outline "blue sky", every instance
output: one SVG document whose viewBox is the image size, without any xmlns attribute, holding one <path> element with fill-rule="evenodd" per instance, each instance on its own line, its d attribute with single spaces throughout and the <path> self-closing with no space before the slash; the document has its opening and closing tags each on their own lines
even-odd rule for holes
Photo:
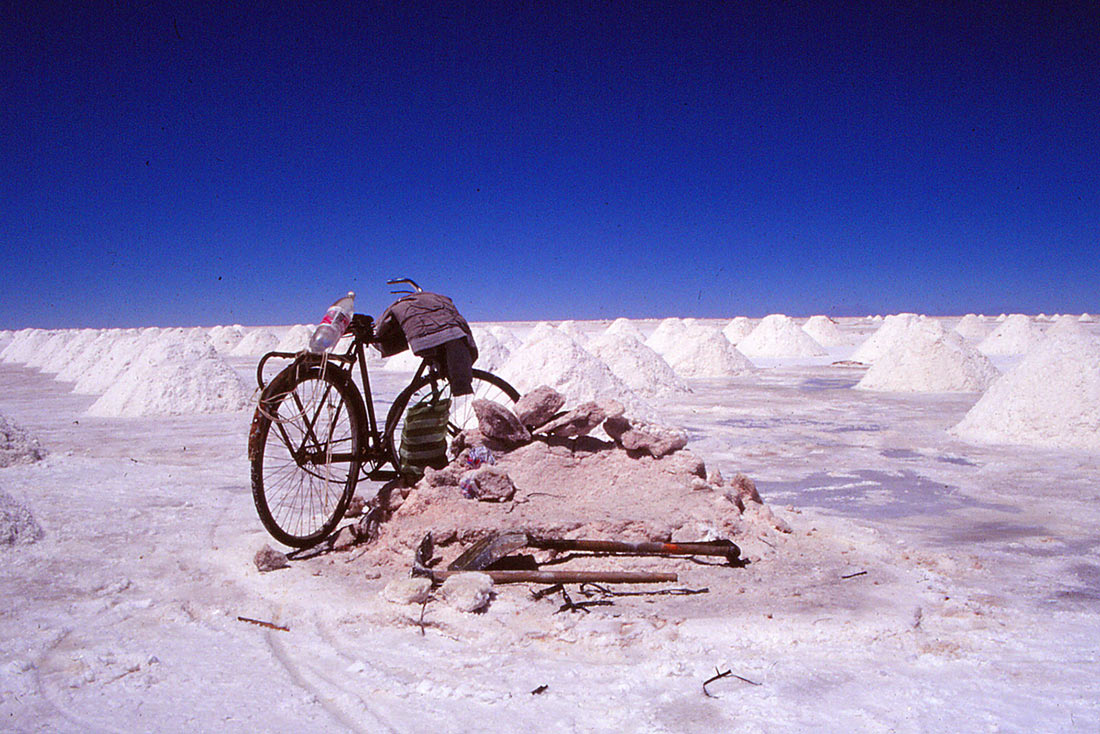
<svg viewBox="0 0 1100 734">
<path fill-rule="evenodd" d="M 405 275 L 452 297 L 472 320 L 793 314 L 1100 312 L 1100 11 L 1094 3 L 447 3 L 261 4 L 135 3 L 128 10 L 97 4 L 3 2 L 0 210 L 3 280 L 0 328 L 314 322 L 335 297 L 354 288 L 359 310 L 377 314 L 390 301 L 385 279 Z"/>
</svg>

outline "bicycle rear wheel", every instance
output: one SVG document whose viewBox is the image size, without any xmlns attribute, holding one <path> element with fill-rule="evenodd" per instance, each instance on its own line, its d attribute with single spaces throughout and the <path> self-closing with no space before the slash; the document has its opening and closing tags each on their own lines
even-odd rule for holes
<svg viewBox="0 0 1100 734">
<path fill-rule="evenodd" d="M 329 363 L 308 364 L 299 362 L 278 374 L 265 389 L 253 420 L 249 444 L 253 498 L 261 521 L 271 535 L 285 545 L 302 548 L 314 545 L 329 535 L 344 516 L 358 479 L 362 454 L 361 447 L 366 419 L 361 395 L 346 371 Z"/>
<path fill-rule="evenodd" d="M 473 394 L 458 396 L 452 396 L 449 382 L 442 376 L 435 374 L 423 375 L 405 388 L 397 397 L 388 412 L 385 427 L 385 440 L 395 466 L 399 466 L 398 449 L 408 407 L 433 399 L 450 399 L 450 409 L 447 424 L 447 444 L 449 449 L 451 441 L 459 432 L 468 428 L 476 428 L 478 424 L 472 405 L 474 400 L 485 399 L 510 407 L 520 398 L 519 392 L 502 378 L 485 371 L 473 369 Z"/>
</svg>

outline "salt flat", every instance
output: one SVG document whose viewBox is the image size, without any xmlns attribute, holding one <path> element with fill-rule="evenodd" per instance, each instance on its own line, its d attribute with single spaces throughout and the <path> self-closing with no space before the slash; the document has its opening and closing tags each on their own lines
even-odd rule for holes
<svg viewBox="0 0 1100 734">
<path fill-rule="evenodd" d="M 852 389 L 866 369 L 832 363 L 851 353 L 874 325 L 855 321 L 840 324 L 855 342 L 818 358 L 759 360 L 751 375 L 688 381 L 693 392 L 651 402 L 662 419 L 689 429 L 692 450 L 722 473 L 746 472 L 793 531 L 738 539 L 753 562 L 745 569 L 703 567 L 677 560 L 682 586 L 711 590 L 695 596 L 622 597 L 586 613 L 556 613 L 561 597 L 534 602 L 524 586 L 500 587 L 487 611 L 470 616 L 435 603 L 408 608 L 385 603 L 378 593 L 390 578 L 347 554 L 331 554 L 261 576 L 252 564 L 253 553 L 269 541 L 252 508 L 245 445 L 250 412 L 123 418 L 85 416 L 94 400 L 30 367 L 0 363 L 0 411 L 37 436 L 50 455 L 42 462 L 0 468 L 0 487 L 31 509 L 46 533 L 37 543 L 0 548 L 0 727 L 16 731 L 482 731 L 486 730 L 700 732 L 733 731 L 1094 731 L 1100 719 L 1100 561 L 1100 456 L 1096 452 L 970 444 L 950 434 L 979 395 L 880 393 Z M 408 378 L 399 372 L 373 372 L 380 410 Z M 251 382 L 254 359 L 234 356 L 230 363 Z M 238 621 L 240 615 L 289 627 L 285 632 Z M 534 325 L 508 324 L 522 338 Z M 719 669 L 733 675 L 702 686 Z M 606 324 L 580 324 L 594 334 Z"/>
</svg>

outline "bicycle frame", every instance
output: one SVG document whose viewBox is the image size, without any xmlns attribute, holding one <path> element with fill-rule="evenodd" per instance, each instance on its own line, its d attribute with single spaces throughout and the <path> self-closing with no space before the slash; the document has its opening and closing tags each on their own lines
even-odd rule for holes
<svg viewBox="0 0 1100 734">
<path fill-rule="evenodd" d="M 262 357 L 257 366 L 257 379 L 261 392 L 267 388 L 263 378 L 263 371 L 266 364 L 272 358 L 292 359 L 296 363 L 307 361 L 315 361 L 323 364 L 334 362 L 350 373 L 357 362 L 363 387 L 361 397 L 367 416 L 367 425 L 363 433 L 365 437 L 360 446 L 360 477 L 375 481 L 386 481 L 400 477 L 396 459 L 385 444 L 383 434 L 378 425 L 364 349 L 374 343 L 374 323 L 371 316 L 364 314 L 354 314 L 346 332 L 353 337 L 347 349 L 343 354 L 332 352 L 318 355 L 306 352 L 269 352 Z M 419 379 L 429 367 L 428 360 L 423 360 L 412 380 Z M 393 469 L 380 468 L 389 464 Z"/>
</svg>

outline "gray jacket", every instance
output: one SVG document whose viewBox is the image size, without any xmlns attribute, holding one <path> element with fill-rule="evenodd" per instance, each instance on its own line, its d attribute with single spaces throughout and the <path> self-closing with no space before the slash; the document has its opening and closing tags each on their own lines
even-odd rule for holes
<svg viewBox="0 0 1100 734">
<path fill-rule="evenodd" d="M 477 350 L 469 325 L 460 314 L 450 298 L 436 293 L 422 292 L 405 296 L 393 303 L 382 315 L 377 326 L 376 333 L 378 348 L 383 357 L 388 357 L 410 348 L 415 355 L 424 356 L 447 341 L 464 340 L 470 350 L 472 361 L 476 360 Z"/>
</svg>

